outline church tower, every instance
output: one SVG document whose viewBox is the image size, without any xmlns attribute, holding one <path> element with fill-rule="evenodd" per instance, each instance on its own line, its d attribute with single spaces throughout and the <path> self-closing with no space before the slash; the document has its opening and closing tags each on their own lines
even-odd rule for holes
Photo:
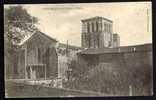
<svg viewBox="0 0 156 100">
<path fill-rule="evenodd" d="M 113 22 L 110 20 L 103 17 L 97 17 L 99 16 L 83 20 L 82 21 L 82 29 L 81 40 L 81 44 L 83 48 L 98 48 L 111 47 L 112 45 L 113 35 L 112 37 L 113 31 L 112 27 Z"/>
</svg>

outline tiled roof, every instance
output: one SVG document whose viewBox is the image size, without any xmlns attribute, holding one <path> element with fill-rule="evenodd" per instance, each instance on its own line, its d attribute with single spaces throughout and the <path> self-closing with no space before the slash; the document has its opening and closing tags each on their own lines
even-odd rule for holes
<svg viewBox="0 0 156 100">
<path fill-rule="evenodd" d="M 124 46 L 113 48 L 99 48 L 101 49 L 95 48 L 91 48 L 83 50 L 77 54 L 97 54 L 110 53 L 114 53 L 127 52 L 131 52 L 146 51 L 151 51 L 152 49 L 152 44 L 145 44 L 141 45 L 129 46 Z"/>
</svg>

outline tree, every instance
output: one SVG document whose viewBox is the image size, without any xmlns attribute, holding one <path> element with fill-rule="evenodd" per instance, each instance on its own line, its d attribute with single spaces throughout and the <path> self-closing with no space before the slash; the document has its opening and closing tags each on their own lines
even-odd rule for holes
<svg viewBox="0 0 156 100">
<path fill-rule="evenodd" d="M 39 30 L 35 27 L 35 23 L 36 25 L 38 21 L 37 18 L 34 17 L 29 14 L 26 9 L 25 9 L 21 6 L 7 6 L 7 9 L 5 6 L 4 11 L 4 47 L 5 63 L 6 71 L 6 75 L 11 74 L 11 76 L 13 72 L 8 70 L 13 70 L 13 69 L 15 62 L 17 55 L 18 45 L 16 44 L 20 43 L 23 38 L 27 35 L 29 35 L 34 31 Z"/>
<path fill-rule="evenodd" d="M 26 9 L 25 9 L 21 6 L 11 6 L 8 8 L 3 9 L 5 10 L 4 13 L 4 33 L 6 34 L 4 34 L 6 42 L 7 42 L 11 41 L 9 42 L 14 45 L 14 44 L 19 43 L 21 39 L 23 39 L 25 35 L 27 35 L 26 31 L 27 32 L 33 32 L 33 31 L 38 29 L 33 25 L 36 24 L 38 22 L 37 18 L 34 17 L 29 14 Z"/>
</svg>

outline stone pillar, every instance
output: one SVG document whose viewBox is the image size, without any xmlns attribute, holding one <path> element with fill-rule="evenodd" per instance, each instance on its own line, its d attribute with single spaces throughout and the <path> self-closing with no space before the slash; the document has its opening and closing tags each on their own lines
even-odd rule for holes
<svg viewBox="0 0 156 100">
<path fill-rule="evenodd" d="M 98 20 L 97 22 L 96 20 L 96 32 L 100 31 L 99 30 Z"/>
<path fill-rule="evenodd" d="M 87 33 L 90 33 L 90 23 L 88 21 L 87 26 Z"/>
<path fill-rule="evenodd" d="M 87 24 L 88 23 L 84 22 L 82 24 L 82 33 L 87 33 Z"/>
<path fill-rule="evenodd" d="M 102 23 L 100 21 L 98 22 L 99 30 L 97 31 L 101 32 L 102 30 Z"/>
</svg>

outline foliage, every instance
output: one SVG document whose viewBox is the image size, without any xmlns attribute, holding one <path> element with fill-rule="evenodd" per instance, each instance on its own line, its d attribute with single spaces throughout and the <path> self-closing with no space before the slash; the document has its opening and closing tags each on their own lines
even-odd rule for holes
<svg viewBox="0 0 156 100">
<path fill-rule="evenodd" d="M 13 44 L 18 43 L 22 40 L 20 39 L 23 39 L 25 35 L 27 35 L 28 32 L 31 32 L 38 29 L 33 25 L 33 24 L 37 23 L 38 20 L 34 17 L 33 17 L 28 13 L 26 9 L 25 9 L 21 6 L 10 6 L 9 8 L 5 8 L 4 11 L 4 31 L 5 41 L 6 43 L 10 42 L 10 44 L 15 45 Z M 33 19 L 33 23 L 32 24 L 32 19 Z"/>
<path fill-rule="evenodd" d="M 34 17 L 29 14 L 26 9 L 21 6 L 7 6 L 7 9 L 5 6 L 4 11 L 4 43 L 5 49 L 4 53 L 5 57 L 5 66 L 7 70 L 12 70 L 16 69 L 13 67 L 17 67 L 16 63 L 14 62 L 19 58 L 15 58 L 17 57 L 17 53 L 19 49 L 18 45 L 17 44 L 21 42 L 21 41 L 26 35 L 30 35 L 33 31 L 38 30 L 35 26 L 35 23 L 36 25 L 38 21 L 37 18 Z M 13 71 L 8 71 L 6 75 L 9 75 L 7 74 L 12 72 Z M 32 24 L 32 20 L 33 18 L 33 22 Z"/>
<path fill-rule="evenodd" d="M 83 61 L 80 62 L 76 60 L 72 60 L 69 64 L 68 66 L 70 67 L 68 68 L 72 70 L 71 77 L 73 77 L 77 79 L 84 78 L 84 76 L 89 68 L 85 62 Z"/>
<path fill-rule="evenodd" d="M 75 65 L 79 63 L 75 61 L 73 61 L 74 64 L 71 64 L 73 68 L 73 72 L 77 71 L 81 72 L 81 76 L 82 75 L 84 76 L 82 77 L 76 78 L 76 79 L 72 81 L 68 81 L 68 84 L 64 84 L 69 88 L 72 88 L 82 90 L 86 90 L 100 92 L 108 94 L 117 95 L 129 95 L 129 86 L 131 85 L 133 89 L 133 95 L 146 94 L 150 92 L 151 87 L 147 87 L 151 84 L 152 77 L 150 76 L 152 72 L 151 73 L 151 68 L 149 65 L 145 66 L 135 66 L 135 69 L 134 67 L 128 68 L 123 64 L 122 66 L 119 62 L 119 61 L 107 63 L 100 64 L 91 69 L 83 68 L 84 65 L 81 63 L 82 65 L 78 67 L 78 66 Z M 74 76 L 72 77 L 76 77 L 78 76 Z M 82 74 L 83 73 L 85 73 L 87 74 Z M 79 75 L 79 73 L 76 74 Z M 144 92 L 146 93 L 143 93 Z"/>
</svg>

